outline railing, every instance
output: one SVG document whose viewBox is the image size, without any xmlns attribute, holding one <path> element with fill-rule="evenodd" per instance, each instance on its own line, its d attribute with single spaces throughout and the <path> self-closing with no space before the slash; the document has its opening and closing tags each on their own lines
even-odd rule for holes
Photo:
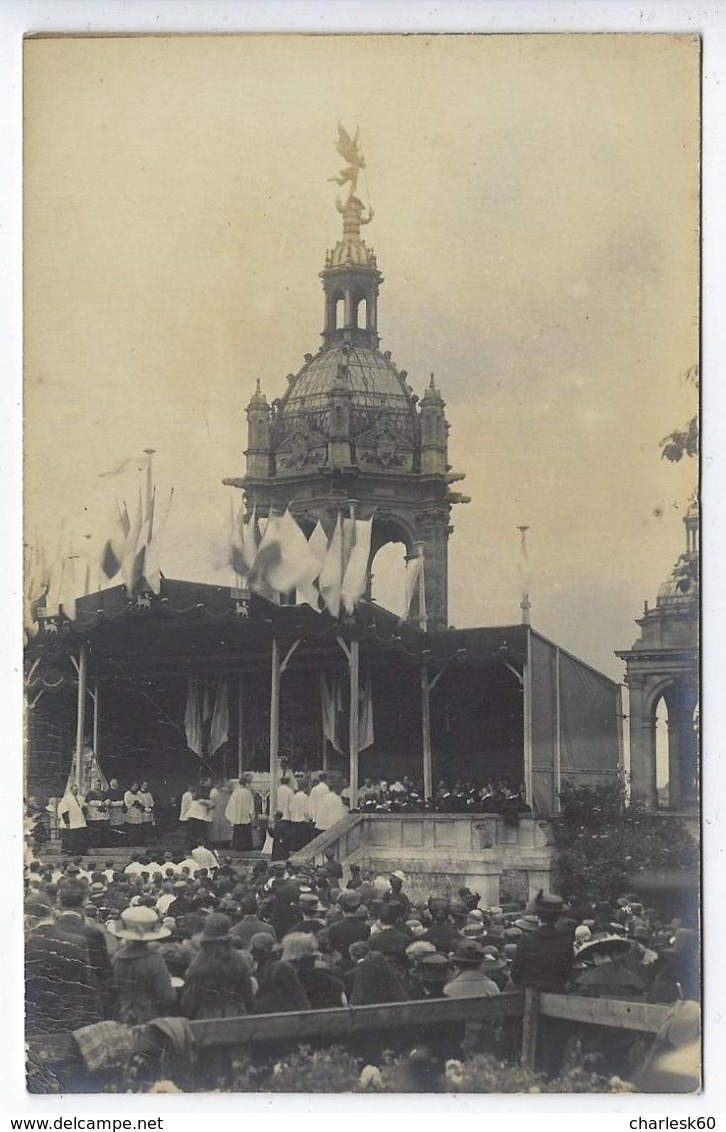
<svg viewBox="0 0 726 1132">
<path fill-rule="evenodd" d="M 368 815 L 357 812 L 347 815 L 328 830 L 318 835 L 305 845 L 302 849 L 291 854 L 289 859 L 294 865 L 322 863 L 326 849 L 336 845 L 340 846 L 338 857 L 343 861 L 354 852 L 362 843 L 364 823 Z"/>
<path fill-rule="evenodd" d="M 591 1025 L 655 1035 L 661 1029 L 671 1008 L 635 1002 L 591 999 L 575 996 L 544 994 L 528 991 L 501 994 L 487 998 L 435 998 L 419 1001 L 194 1021 L 189 1023 L 195 1046 L 200 1049 L 216 1047 L 268 1047 L 284 1042 L 317 1039 L 339 1040 L 381 1031 L 410 1030 L 413 1034 L 445 1024 L 481 1022 L 510 1018 L 522 1018 L 521 1064 L 532 1071 L 536 1067 L 539 1023 L 542 1018 L 564 1019 L 574 1024 Z M 28 1038 L 29 1054 L 37 1065 L 82 1067 L 78 1046 L 70 1032 Z"/>
</svg>

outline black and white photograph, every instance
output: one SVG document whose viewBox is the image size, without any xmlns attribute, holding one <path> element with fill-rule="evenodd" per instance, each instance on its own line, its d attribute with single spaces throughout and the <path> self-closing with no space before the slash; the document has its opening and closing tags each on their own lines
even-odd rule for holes
<svg viewBox="0 0 726 1132">
<path fill-rule="evenodd" d="M 26 1091 L 33 1096 L 101 1094 L 160 1094 L 698 1094 L 702 1088 L 700 559 L 701 39 L 696 33 L 29 35 L 23 44 L 23 681 L 24 729 L 23 895 Z"/>
</svg>

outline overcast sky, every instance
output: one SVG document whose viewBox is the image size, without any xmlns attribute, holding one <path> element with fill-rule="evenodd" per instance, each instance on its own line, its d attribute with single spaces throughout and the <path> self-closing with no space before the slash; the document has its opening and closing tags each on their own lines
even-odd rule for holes
<svg viewBox="0 0 726 1132">
<path fill-rule="evenodd" d="M 698 359 L 698 48 L 692 38 L 638 35 L 476 37 L 218 37 L 39 40 L 26 43 L 25 133 L 26 489 L 28 532 L 39 526 L 52 545 L 62 516 L 81 536 L 101 531 L 114 488 L 98 475 L 145 447 L 155 447 L 159 487 L 174 483 L 176 495 L 162 567 L 169 576 L 224 581 L 216 571 L 231 495 L 220 479 L 244 473 L 245 408 L 257 377 L 271 400 L 319 343 L 323 306 L 318 272 L 340 229 L 331 177 L 341 166 L 333 145 L 338 120 L 360 131 L 369 170 L 358 191 L 377 213 L 365 235 L 385 276 L 378 314 L 383 344 L 420 394 L 433 369 L 451 420 L 450 460 L 473 502 L 455 510 L 450 550 L 450 621 L 457 626 L 513 623 L 519 619 L 518 524 L 528 523 L 534 627 L 618 679 L 623 671 L 612 651 L 632 645 L 644 599 L 652 601 L 684 543 L 681 519 L 696 478 L 692 461 L 673 466 L 660 458 L 659 440 L 694 412 L 695 391 L 683 375 Z"/>
</svg>

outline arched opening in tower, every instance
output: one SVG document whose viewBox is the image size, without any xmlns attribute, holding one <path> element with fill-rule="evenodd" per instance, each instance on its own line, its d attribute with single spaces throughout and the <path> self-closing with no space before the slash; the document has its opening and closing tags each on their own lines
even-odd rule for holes
<svg viewBox="0 0 726 1132">
<path fill-rule="evenodd" d="M 333 310 L 333 329 L 339 329 L 344 326 L 345 316 L 345 300 L 342 293 L 339 293 L 334 296 L 333 301 L 334 305 Z"/>
<path fill-rule="evenodd" d="M 354 328 L 360 328 L 365 329 L 367 325 L 367 301 L 365 297 L 361 297 L 354 300 L 353 315 L 353 324 Z"/>
<path fill-rule="evenodd" d="M 372 600 L 400 617 L 405 615 L 406 546 L 402 541 L 388 542 L 378 550 L 373 559 L 371 567 L 371 594 Z"/>
<path fill-rule="evenodd" d="M 667 808 L 670 803 L 670 752 L 668 718 L 668 707 L 665 697 L 661 696 L 656 705 L 654 713 L 655 737 L 656 785 L 659 808 Z"/>
</svg>

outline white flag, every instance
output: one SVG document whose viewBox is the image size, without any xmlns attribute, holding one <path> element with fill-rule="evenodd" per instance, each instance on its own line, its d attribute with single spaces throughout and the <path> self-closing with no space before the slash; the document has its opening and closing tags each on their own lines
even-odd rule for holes
<svg viewBox="0 0 726 1132">
<path fill-rule="evenodd" d="M 319 589 L 327 607 L 332 616 L 337 619 L 340 613 L 342 577 L 342 556 L 343 550 L 341 517 L 339 513 L 336 524 L 319 577 Z"/>
<path fill-rule="evenodd" d="M 342 597 L 345 609 L 348 613 L 352 613 L 361 598 L 365 595 L 368 577 L 368 564 L 370 553 L 372 529 L 372 520 L 355 520 L 354 537 L 354 543 L 350 552 L 342 583 Z"/>
<path fill-rule="evenodd" d="M 319 576 L 326 557 L 328 542 L 322 525 L 319 520 L 308 540 L 309 564 L 309 574 L 297 584 L 296 604 L 308 604 L 317 611 L 319 609 L 320 593 L 314 583 Z"/>
<path fill-rule="evenodd" d="M 405 566 L 404 591 L 404 608 L 402 616 L 403 621 L 408 615 L 417 584 L 421 575 L 422 561 L 421 557 L 407 559 Z"/>
</svg>

